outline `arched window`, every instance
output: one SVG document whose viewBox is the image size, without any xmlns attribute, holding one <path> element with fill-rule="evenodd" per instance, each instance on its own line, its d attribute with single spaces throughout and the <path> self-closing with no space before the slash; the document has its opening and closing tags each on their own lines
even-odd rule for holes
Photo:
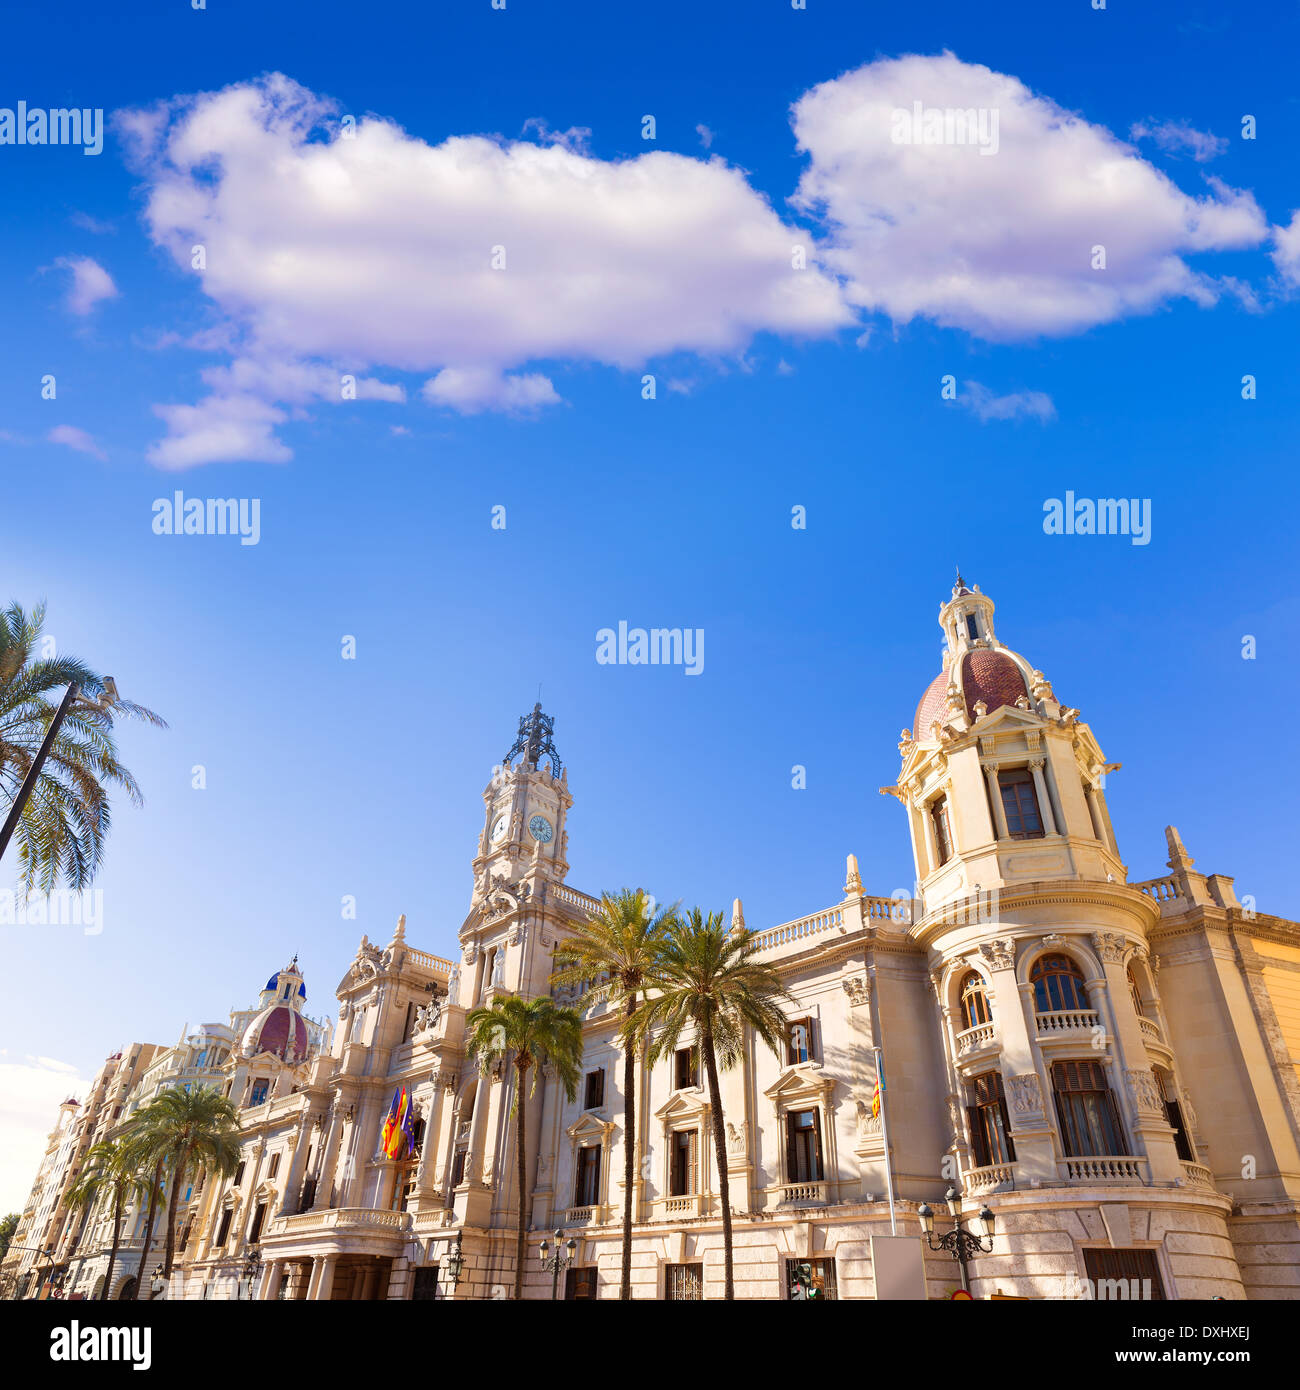
<svg viewBox="0 0 1300 1390">
<path fill-rule="evenodd" d="M 1071 958 L 1061 955 L 1045 955 L 1036 961 L 1031 972 L 1031 980 L 1034 986 L 1035 1008 L 1040 1013 L 1081 1010 L 1090 1008 L 1081 970 Z"/>
<path fill-rule="evenodd" d="M 983 979 L 976 971 L 969 971 L 963 979 L 960 990 L 962 1023 L 963 1030 L 968 1030 L 991 1022 L 991 1013 Z"/>
</svg>

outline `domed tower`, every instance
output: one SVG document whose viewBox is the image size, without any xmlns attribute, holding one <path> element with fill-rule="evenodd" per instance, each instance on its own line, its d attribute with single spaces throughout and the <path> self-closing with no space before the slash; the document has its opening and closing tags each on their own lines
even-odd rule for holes
<svg viewBox="0 0 1300 1390">
<path fill-rule="evenodd" d="M 1127 883 L 1106 808 L 1104 777 L 1112 769 L 1078 710 L 1061 705 L 1044 673 L 997 638 L 993 600 L 959 576 L 938 617 L 945 637 L 943 669 L 928 686 L 900 743 L 903 764 L 893 793 L 907 810 L 916 866 L 918 903 L 910 933 L 927 955 L 947 1056 L 953 1156 L 965 1196 L 1063 1186 L 1121 1191 L 1186 1182 L 1194 1145 L 1180 1114 L 1178 1067 L 1158 1015 L 1158 991 L 1147 939 L 1160 914 L 1149 898 Z M 1045 1220 L 1017 1196 L 1029 1225 Z"/>
<path fill-rule="evenodd" d="M 240 1049 L 246 1057 L 268 1052 L 291 1065 L 304 1060 L 311 1050 L 311 1029 L 301 1011 L 306 1000 L 305 985 L 295 957 L 291 963 L 269 979 L 262 992 L 256 1014 L 243 1030 Z"/>
<path fill-rule="evenodd" d="M 939 621 L 945 636 L 944 667 L 922 694 L 912 726 L 902 737 L 903 767 L 895 793 L 908 809 L 918 883 L 927 908 L 1008 884 L 1047 878 L 1087 878 L 1113 881 L 1125 878 L 1105 806 L 1104 775 L 1119 765 L 1107 765 L 1098 743 L 1076 709 L 1062 707 L 1042 671 L 999 641 L 994 628 L 994 602 L 958 575 L 950 599 L 940 606 Z"/>
</svg>

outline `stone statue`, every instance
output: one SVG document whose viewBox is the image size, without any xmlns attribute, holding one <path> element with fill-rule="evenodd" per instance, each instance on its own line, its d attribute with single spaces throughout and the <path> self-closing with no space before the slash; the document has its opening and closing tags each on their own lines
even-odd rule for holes
<svg viewBox="0 0 1300 1390">
<path fill-rule="evenodd" d="M 506 950 L 502 947 L 497 949 L 494 962 L 492 981 L 493 986 L 503 985 Z"/>
</svg>

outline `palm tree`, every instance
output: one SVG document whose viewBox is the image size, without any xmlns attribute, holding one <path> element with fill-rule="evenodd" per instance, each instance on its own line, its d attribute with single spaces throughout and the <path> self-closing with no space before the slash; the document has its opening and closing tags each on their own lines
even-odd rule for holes
<svg viewBox="0 0 1300 1390">
<path fill-rule="evenodd" d="M 575 1099 L 583 1049 L 581 1020 L 576 1010 L 558 1007 L 547 995 L 530 1001 L 511 995 L 494 1001 L 489 1007 L 479 1007 L 467 1014 L 467 1055 L 485 1068 L 490 1062 L 511 1056 L 516 1073 L 514 1104 L 518 1174 L 518 1216 L 514 1299 L 522 1300 L 527 1222 L 526 1135 L 526 1103 L 531 1088 L 535 1088 L 536 1076 L 527 1075 L 540 1062 L 549 1060 L 570 1102 Z"/>
<path fill-rule="evenodd" d="M 101 1296 L 102 1301 L 110 1299 L 125 1207 L 150 1195 L 150 1184 L 141 1171 L 138 1156 L 121 1140 L 106 1140 L 93 1145 L 87 1154 L 85 1165 L 64 1196 L 64 1205 L 83 1211 L 83 1221 L 98 1201 L 106 1198 L 111 1202 L 113 1215 L 113 1236 Z"/>
<path fill-rule="evenodd" d="M 199 1166 L 224 1178 L 236 1171 L 240 1154 L 238 1111 L 231 1101 L 213 1087 L 199 1086 L 191 1090 L 176 1086 L 161 1093 L 137 1116 L 133 1125 L 133 1143 L 169 1170 L 170 1190 L 168 1201 L 163 1279 L 170 1280 L 175 1256 L 176 1216 L 180 1192 L 191 1169 Z M 152 1200 L 140 1276 L 143 1284 L 154 1206 Z"/>
<path fill-rule="evenodd" d="M 788 1028 L 779 1002 L 794 1002 L 773 968 L 754 959 L 757 950 L 752 932 L 743 928 L 728 930 L 720 913 L 703 914 L 694 907 L 661 947 L 649 981 L 654 991 L 624 1024 L 624 1035 L 637 1039 L 652 1037 L 647 1059 L 650 1065 L 674 1051 L 683 1028 L 695 1026 L 708 1082 L 724 1237 L 725 1277 L 724 1299 L 734 1300 L 732 1226 L 723 1110 L 718 1077 L 719 1065 L 726 1070 L 742 1059 L 746 1028 L 750 1028 L 769 1047 L 778 1054 Z"/>
<path fill-rule="evenodd" d="M 600 908 L 557 947 L 552 985 L 589 985 L 588 1000 L 593 1004 L 608 1000 L 623 1009 L 625 1021 L 633 1015 L 662 945 L 678 921 L 676 907 L 656 910 L 653 900 L 643 890 L 624 889 L 615 894 L 602 894 Z M 624 1189 L 620 1299 L 631 1299 L 631 1257 L 633 1200 L 636 1174 L 635 1093 L 635 1042 L 630 1036 L 624 1039 L 623 1118 L 624 1136 Z"/>
<path fill-rule="evenodd" d="M 147 708 L 117 698 L 115 686 L 74 656 L 39 656 L 46 611 L 42 602 L 28 614 L 16 601 L 0 613 L 0 806 L 12 805 L 57 711 L 58 701 L 49 700 L 50 691 L 76 684 L 83 698 L 72 701 L 15 829 L 22 886 L 48 893 L 60 879 L 76 891 L 89 885 L 101 863 L 111 818 L 107 786 L 121 786 L 135 805 L 143 800 L 134 776 L 118 760 L 112 725 L 116 716 L 140 718 L 163 728 L 166 722 Z"/>
</svg>

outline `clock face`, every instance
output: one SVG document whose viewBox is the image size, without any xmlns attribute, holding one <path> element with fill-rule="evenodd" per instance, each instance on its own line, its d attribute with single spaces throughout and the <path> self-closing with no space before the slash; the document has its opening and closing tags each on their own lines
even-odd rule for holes
<svg viewBox="0 0 1300 1390">
<path fill-rule="evenodd" d="M 496 819 L 491 828 L 490 835 L 490 839 L 492 843 L 498 842 L 505 836 L 508 826 L 508 815 L 502 814 Z"/>
<path fill-rule="evenodd" d="M 540 814 L 534 814 L 529 821 L 529 831 L 535 839 L 544 844 L 549 842 L 553 836 L 553 827 L 547 818 Z"/>
</svg>

